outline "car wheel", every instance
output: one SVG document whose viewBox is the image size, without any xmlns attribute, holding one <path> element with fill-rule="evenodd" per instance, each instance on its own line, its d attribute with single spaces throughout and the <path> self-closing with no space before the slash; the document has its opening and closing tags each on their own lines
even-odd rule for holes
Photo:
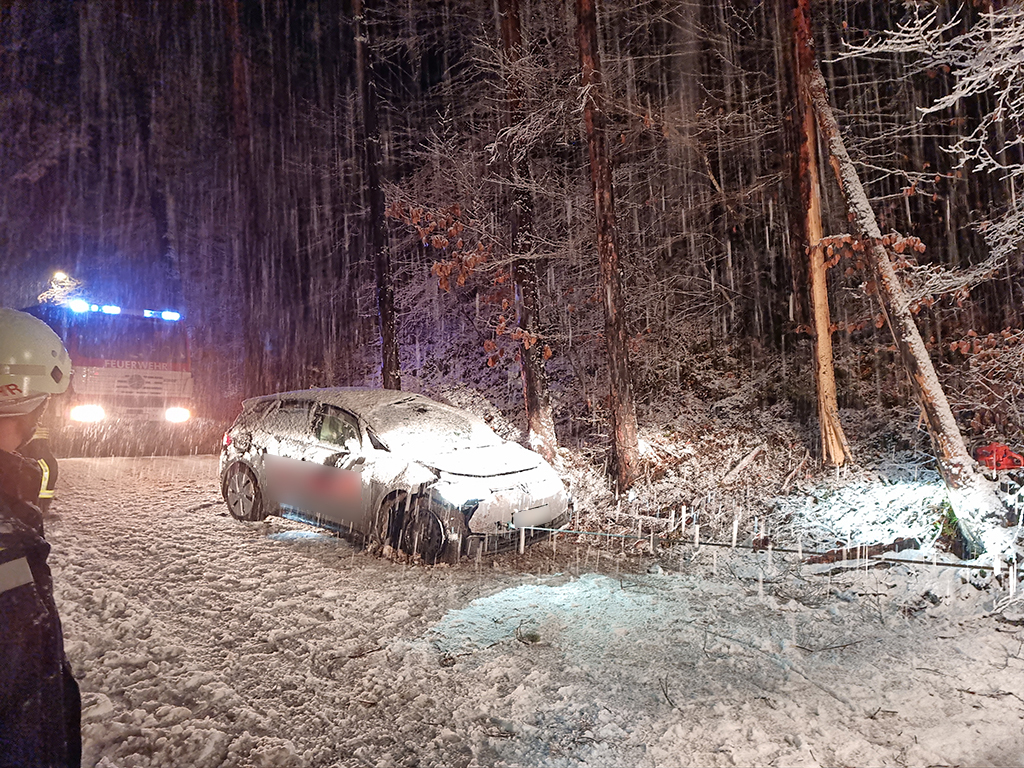
<svg viewBox="0 0 1024 768">
<path fill-rule="evenodd" d="M 266 517 L 262 493 L 253 471 L 239 461 L 230 466 L 226 474 L 224 485 L 224 497 L 231 515 L 236 519 L 242 521 L 259 521 Z"/>
<path fill-rule="evenodd" d="M 435 564 L 443 559 L 448 543 L 447 531 L 441 520 L 433 513 L 428 510 L 417 508 L 406 514 L 402 532 L 402 549 L 414 555 L 419 554 L 426 563 Z"/>
<path fill-rule="evenodd" d="M 381 550 L 387 547 L 395 547 L 404 517 L 407 503 L 407 495 L 403 493 L 398 493 L 387 498 L 381 505 L 373 521 L 370 531 L 370 543 Z"/>
</svg>

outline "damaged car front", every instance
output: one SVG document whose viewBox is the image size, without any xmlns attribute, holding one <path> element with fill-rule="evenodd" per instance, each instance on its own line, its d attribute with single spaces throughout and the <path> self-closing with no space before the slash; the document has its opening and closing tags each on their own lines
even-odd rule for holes
<svg viewBox="0 0 1024 768">
<path fill-rule="evenodd" d="M 367 415 L 370 426 L 391 451 L 429 469 L 435 478 L 418 489 L 409 512 L 410 520 L 399 527 L 403 540 L 396 543 L 405 551 L 414 551 L 418 543 L 409 537 L 431 540 L 429 517 L 424 525 L 424 515 L 438 518 L 447 535 L 446 554 L 420 550 L 425 558 L 496 551 L 516 543 L 523 529 L 531 538 L 541 529 L 556 528 L 568 520 L 572 501 L 563 481 L 542 456 L 497 436 L 484 421 L 465 411 L 417 396 Z"/>
</svg>

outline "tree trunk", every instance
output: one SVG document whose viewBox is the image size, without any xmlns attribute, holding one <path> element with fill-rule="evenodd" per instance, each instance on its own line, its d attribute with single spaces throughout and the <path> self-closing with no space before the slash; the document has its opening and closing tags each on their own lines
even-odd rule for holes
<svg viewBox="0 0 1024 768">
<path fill-rule="evenodd" d="M 796 181 L 803 209 L 809 264 L 810 303 L 814 332 L 815 375 L 822 458 L 824 463 L 839 467 L 848 461 L 850 447 L 839 420 L 832 347 L 831 328 L 824 249 L 822 245 L 821 195 L 815 121 L 809 88 L 809 80 L 814 67 L 813 41 L 808 0 L 797 0 L 793 24 L 795 49 L 794 58 L 796 80 L 799 97 L 796 101 L 795 111 L 800 127 L 799 169 Z"/>
<path fill-rule="evenodd" d="M 170 239 L 166 193 L 157 160 L 158 153 L 153 141 L 155 115 L 153 107 L 156 99 L 156 79 L 155 52 L 160 48 L 159 25 L 145 24 L 133 31 L 125 47 L 128 65 L 126 73 L 139 139 L 139 154 L 142 170 L 139 175 L 146 190 L 154 225 L 153 254 L 160 264 L 163 279 L 173 285 L 173 295 L 167 298 L 177 303 L 182 300 L 180 274 Z M 131 18 L 147 19 L 147 10 L 142 0 L 132 0 L 127 5 Z"/>
<path fill-rule="evenodd" d="M 263 280 L 261 273 L 263 267 L 257 249 L 260 242 L 257 191 L 254 181 L 251 133 L 249 119 L 250 106 L 247 57 L 243 44 L 239 19 L 239 0 L 225 0 L 228 44 L 231 55 L 232 78 L 231 106 L 235 175 L 235 234 L 234 241 L 237 263 L 242 275 L 243 295 L 242 299 L 244 351 L 243 374 L 243 391 L 245 396 L 253 396 L 261 393 L 266 383 L 266 364 L 263 341 L 263 328 L 257 321 L 262 315 L 258 305 L 261 300 Z"/>
<path fill-rule="evenodd" d="M 554 465 L 558 463 L 557 442 L 539 328 L 538 264 L 535 258 L 522 258 L 532 247 L 533 209 L 531 195 L 523 186 L 530 176 L 528 157 L 523 153 L 520 160 L 510 159 L 511 193 L 509 250 L 513 256 L 512 273 L 515 293 L 516 321 L 522 336 L 519 351 L 530 447 Z M 522 45 L 519 0 L 499 0 L 503 49 L 507 60 L 514 65 L 522 53 Z M 511 127 L 521 118 L 521 87 L 513 66 L 509 72 L 507 99 L 507 121 Z"/>
<path fill-rule="evenodd" d="M 369 206 L 367 227 L 368 235 L 367 241 L 373 256 L 377 287 L 378 316 L 382 353 L 382 384 L 385 389 L 401 390 L 398 340 L 398 321 L 396 312 L 393 273 L 385 226 L 385 199 L 382 185 L 380 137 L 377 120 L 377 89 L 373 66 L 371 44 L 371 30 L 366 18 L 366 9 L 362 0 L 354 0 L 356 67 L 363 119 L 364 177 Z"/>
<path fill-rule="evenodd" d="M 788 203 L 786 221 L 788 232 L 787 244 L 789 290 L 788 323 L 797 326 L 811 324 L 811 313 L 808 305 L 809 297 L 807 287 L 810 283 L 806 251 L 804 243 L 806 237 L 805 214 L 807 207 L 801 192 L 801 180 L 806 177 L 801 162 L 803 101 L 799 98 L 800 80 L 795 59 L 796 47 L 793 43 L 796 38 L 794 26 L 797 0 L 779 0 L 776 4 L 777 18 L 777 66 L 779 73 L 778 111 L 783 152 L 788 161 L 782 185 Z"/>
<path fill-rule="evenodd" d="M 602 110 L 602 73 L 598 51 L 598 39 L 595 0 L 576 0 L 577 33 L 584 97 L 584 119 L 586 127 L 590 160 L 591 178 L 596 212 L 597 246 L 604 297 L 605 326 L 617 480 L 620 491 L 628 488 L 636 479 L 639 462 L 639 451 L 635 405 L 632 391 L 620 263 L 616 240 L 616 225 L 611 167 L 605 132 L 605 117 Z"/>
<path fill-rule="evenodd" d="M 977 555 L 987 551 L 998 557 L 1004 554 L 1014 545 L 1013 529 L 1004 528 L 1006 511 L 998 497 L 995 484 L 985 478 L 980 468 L 970 455 L 941 386 L 901 285 L 888 254 L 874 212 L 843 142 L 838 124 L 828 102 L 826 85 L 819 69 L 814 67 L 809 81 L 811 98 L 821 131 L 828 145 L 832 166 L 845 199 L 851 220 L 858 231 L 873 269 L 883 313 L 900 353 L 936 451 L 940 471 L 950 493 L 950 500 L 970 552 Z"/>
</svg>

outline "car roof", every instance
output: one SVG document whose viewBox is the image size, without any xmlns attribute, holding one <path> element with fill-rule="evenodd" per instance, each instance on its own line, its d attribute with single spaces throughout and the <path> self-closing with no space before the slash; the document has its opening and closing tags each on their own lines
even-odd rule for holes
<svg viewBox="0 0 1024 768">
<path fill-rule="evenodd" d="M 251 398 L 244 401 L 244 407 L 250 408 L 258 404 L 282 400 L 305 401 L 334 405 L 370 420 L 377 409 L 399 403 L 421 401 L 440 406 L 436 401 L 419 394 L 394 390 L 352 387 L 328 387 L 289 391 Z"/>
<path fill-rule="evenodd" d="M 469 412 L 416 393 L 370 388 L 333 387 L 283 392 L 244 400 L 243 413 L 253 414 L 258 418 L 275 402 L 304 402 L 337 406 L 359 417 L 378 436 L 386 440 L 391 449 L 404 446 L 422 445 L 425 440 L 435 446 L 447 442 L 463 443 L 470 441 L 489 445 L 500 439 L 483 420 Z"/>
</svg>

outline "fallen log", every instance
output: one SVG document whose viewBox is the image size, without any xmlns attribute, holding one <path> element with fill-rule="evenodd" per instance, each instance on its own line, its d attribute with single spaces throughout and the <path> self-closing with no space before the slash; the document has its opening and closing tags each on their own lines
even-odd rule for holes
<svg viewBox="0 0 1024 768">
<path fill-rule="evenodd" d="M 779 491 L 781 495 L 788 493 L 789 488 L 801 470 L 805 467 L 809 457 L 809 452 L 805 452 L 804 456 L 800 463 L 785 478 Z"/>
<path fill-rule="evenodd" d="M 896 552 L 920 549 L 920 543 L 914 538 L 897 538 L 892 542 L 885 544 L 863 545 L 864 546 L 834 549 L 805 559 L 804 563 L 813 564 L 832 563 L 850 560 L 855 560 L 874 557 L 886 552 Z"/>
<path fill-rule="evenodd" d="M 722 485 L 728 485 L 735 481 L 739 476 L 764 450 L 764 443 L 755 448 L 742 458 L 736 466 L 725 475 L 721 481 Z"/>
</svg>

